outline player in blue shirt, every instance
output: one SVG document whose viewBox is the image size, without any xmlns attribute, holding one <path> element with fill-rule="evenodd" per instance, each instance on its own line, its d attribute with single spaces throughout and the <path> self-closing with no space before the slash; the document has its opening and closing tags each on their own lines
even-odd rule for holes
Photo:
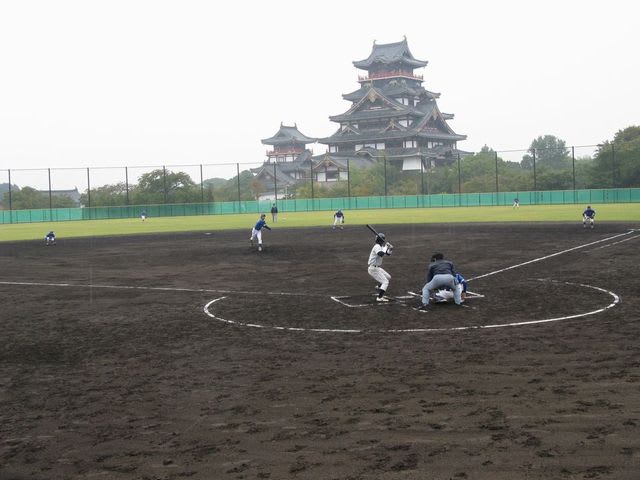
<svg viewBox="0 0 640 480">
<path fill-rule="evenodd" d="M 51 231 L 47 233 L 45 237 L 45 245 L 49 246 L 50 245 L 56 245 L 56 239 L 55 235 L 53 231 Z"/>
<path fill-rule="evenodd" d="M 596 213 L 594 209 L 591 208 L 591 206 L 587 206 L 583 213 L 583 228 L 586 228 L 588 223 L 592 229 L 594 228 L 595 218 Z"/>
<path fill-rule="evenodd" d="M 337 225 L 341 229 L 343 229 L 344 220 L 345 218 L 344 214 L 341 209 L 340 209 L 335 212 L 334 217 L 333 229 L 337 228 L 336 227 Z"/>
<path fill-rule="evenodd" d="M 257 238 L 258 244 L 258 251 L 262 251 L 262 229 L 264 228 L 268 230 L 272 229 L 266 224 L 266 214 L 261 214 L 260 218 L 253 228 L 251 233 L 250 242 L 253 247 L 255 238 Z"/>
</svg>

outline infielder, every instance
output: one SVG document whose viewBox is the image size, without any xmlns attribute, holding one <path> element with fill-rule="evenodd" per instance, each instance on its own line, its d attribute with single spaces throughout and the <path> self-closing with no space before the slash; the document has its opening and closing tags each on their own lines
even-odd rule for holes
<svg viewBox="0 0 640 480">
<path fill-rule="evenodd" d="M 451 261 L 445 260 L 442 253 L 435 253 L 431 258 L 431 262 L 428 269 L 427 281 L 422 290 L 422 305 L 417 309 L 422 310 L 428 310 L 428 306 L 430 301 L 430 292 L 440 287 L 449 287 L 453 292 L 454 304 L 459 305 L 462 303 L 461 298 L 462 289 L 458 289 L 455 277 L 457 272 L 454 265 Z"/>
<path fill-rule="evenodd" d="M 56 240 L 55 233 L 52 231 L 51 231 L 47 233 L 45 237 L 45 245 L 49 246 L 50 245 L 56 245 Z"/>
<path fill-rule="evenodd" d="M 375 300 L 378 302 L 387 302 L 390 300 L 385 295 L 390 283 L 391 275 L 382 268 L 383 257 L 392 255 L 393 246 L 389 243 L 385 241 L 386 236 L 382 233 L 378 233 L 375 243 L 370 253 L 368 263 L 368 274 L 378 282 L 378 295 Z"/>
<path fill-rule="evenodd" d="M 583 213 L 583 228 L 586 228 L 588 223 L 592 229 L 594 228 L 595 218 L 596 212 L 590 207 L 592 206 L 587 206 Z"/>
<path fill-rule="evenodd" d="M 261 214 L 260 218 L 252 229 L 250 240 L 250 243 L 253 247 L 254 243 L 254 239 L 258 238 L 257 239 L 258 243 L 258 251 L 262 251 L 262 229 L 265 228 L 268 230 L 272 230 L 266 223 L 266 214 Z"/>
<path fill-rule="evenodd" d="M 344 220 L 345 218 L 344 214 L 341 209 L 340 209 L 335 212 L 334 217 L 333 229 L 337 228 L 336 227 L 337 225 L 341 229 L 343 229 Z"/>
</svg>

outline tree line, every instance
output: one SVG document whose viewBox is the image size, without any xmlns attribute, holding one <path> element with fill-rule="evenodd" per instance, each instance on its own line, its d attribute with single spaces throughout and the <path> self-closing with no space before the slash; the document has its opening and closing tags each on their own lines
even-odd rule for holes
<svg viewBox="0 0 640 480">
<path fill-rule="evenodd" d="M 631 126 L 616 133 L 613 140 L 604 142 L 598 146 L 593 156 L 575 157 L 565 141 L 552 135 L 539 136 L 532 141 L 528 150 L 519 162 L 502 159 L 500 153 L 485 145 L 479 152 L 452 159 L 452 163 L 423 171 L 402 171 L 401 166 L 391 161 L 379 161 L 367 168 L 351 168 L 349 174 L 349 182 L 336 182 L 329 185 L 307 182 L 299 184 L 288 190 L 288 197 L 295 198 L 430 194 L 447 193 L 477 193 L 501 191 L 561 190 L 592 188 L 640 187 L 640 126 Z M 80 203 L 86 206 L 111 206 L 176 203 L 222 202 L 257 199 L 265 188 L 248 169 L 230 179 L 212 178 L 197 184 L 187 173 L 156 169 L 140 176 L 136 184 L 128 185 L 124 182 L 94 188 L 81 194 Z M 13 186 L 9 200 L 8 184 L 0 184 L 2 207 L 17 209 L 27 209 L 73 207 L 78 205 L 70 198 L 63 196 L 50 196 L 33 188 Z"/>
</svg>

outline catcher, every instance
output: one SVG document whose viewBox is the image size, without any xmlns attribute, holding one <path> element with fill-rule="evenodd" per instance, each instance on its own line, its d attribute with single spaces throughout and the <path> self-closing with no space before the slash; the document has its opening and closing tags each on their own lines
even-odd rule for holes
<svg viewBox="0 0 640 480">
<path fill-rule="evenodd" d="M 422 304 L 417 310 L 427 310 L 430 302 L 430 295 L 432 291 L 438 288 L 450 288 L 453 292 L 453 297 L 455 305 L 460 305 L 462 302 L 461 295 L 463 290 L 457 288 L 456 276 L 457 272 L 453 263 L 449 260 L 445 260 L 442 253 L 435 253 L 431 258 L 431 262 L 429 265 L 427 276 L 427 281 L 422 290 Z"/>
</svg>

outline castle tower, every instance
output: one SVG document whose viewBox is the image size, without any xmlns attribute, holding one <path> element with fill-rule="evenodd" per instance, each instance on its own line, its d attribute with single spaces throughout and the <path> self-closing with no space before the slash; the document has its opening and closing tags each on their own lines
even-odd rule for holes
<svg viewBox="0 0 640 480">
<path fill-rule="evenodd" d="M 427 168 L 440 164 L 452 162 L 457 152 L 457 141 L 466 139 L 465 135 L 456 134 L 447 123 L 454 115 L 440 112 L 436 102 L 440 94 L 429 91 L 422 86 L 423 77 L 415 73 L 416 69 L 426 67 L 428 62 L 416 59 L 410 51 L 406 39 L 400 42 L 379 45 L 375 43 L 368 58 L 352 62 L 356 68 L 366 71 L 366 75 L 359 76 L 360 89 L 342 96 L 352 103 L 351 107 L 342 114 L 329 117 L 331 121 L 339 124 L 338 130 L 329 137 L 318 140 L 328 146 L 328 153 L 333 156 L 370 155 L 372 159 L 384 157 L 393 162 L 401 162 L 403 170 L 420 170 L 422 164 Z"/>
</svg>

